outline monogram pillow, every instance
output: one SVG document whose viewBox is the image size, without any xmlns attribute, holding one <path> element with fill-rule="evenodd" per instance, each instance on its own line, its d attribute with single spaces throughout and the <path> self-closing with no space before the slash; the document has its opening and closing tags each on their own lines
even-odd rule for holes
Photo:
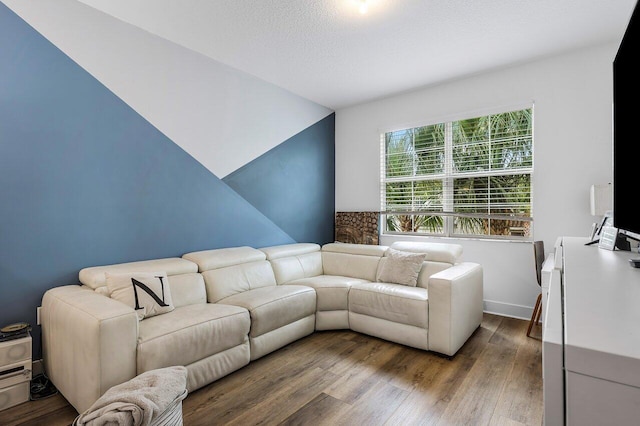
<svg viewBox="0 0 640 426">
<path fill-rule="evenodd" d="M 106 272 L 105 274 L 107 287 L 111 298 L 119 301 L 133 308 L 136 312 L 139 320 L 149 317 L 166 313 L 174 310 L 168 282 L 168 278 L 165 272 L 153 273 L 112 273 Z"/>
</svg>

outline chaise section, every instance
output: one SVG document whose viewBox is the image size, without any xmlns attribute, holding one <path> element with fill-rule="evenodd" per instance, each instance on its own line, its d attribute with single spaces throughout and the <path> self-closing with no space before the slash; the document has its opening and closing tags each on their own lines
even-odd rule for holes
<svg viewBox="0 0 640 426">
<path fill-rule="evenodd" d="M 316 293 L 311 287 L 296 285 L 278 287 L 271 264 L 267 261 L 265 252 L 249 247 L 236 247 L 188 253 L 182 257 L 197 263 L 205 282 L 209 303 L 220 303 L 242 307 L 249 311 L 251 322 L 249 337 L 250 347 L 250 359 L 254 360 L 313 332 L 315 325 Z"/>
</svg>

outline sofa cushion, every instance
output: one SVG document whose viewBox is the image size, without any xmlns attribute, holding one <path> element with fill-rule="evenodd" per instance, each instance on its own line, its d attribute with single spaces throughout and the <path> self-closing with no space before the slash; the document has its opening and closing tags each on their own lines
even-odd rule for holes
<svg viewBox="0 0 640 426">
<path fill-rule="evenodd" d="M 137 315 L 139 320 L 173 311 L 174 309 L 167 275 L 163 272 L 149 273 L 114 273 L 106 272 L 106 284 L 111 298 L 119 301 L 134 309 Z"/>
<path fill-rule="evenodd" d="M 370 281 L 375 281 L 378 264 L 380 260 L 387 248 L 386 246 L 339 243 L 330 243 L 322 246 L 323 273 L 328 275 L 343 276 L 358 278 Z"/>
<path fill-rule="evenodd" d="M 173 303 L 176 308 L 192 304 L 200 304 L 207 303 L 206 292 L 204 280 L 200 273 L 192 273 L 188 274 L 182 274 L 169 277 L 169 286 L 171 290 L 171 295 Z"/>
<path fill-rule="evenodd" d="M 349 311 L 403 324 L 424 328 L 428 328 L 428 298 L 427 289 L 389 283 L 357 283 L 352 285 L 349 294 Z"/>
<path fill-rule="evenodd" d="M 299 254 L 292 256 L 273 259 L 269 260 L 273 269 L 277 284 L 286 283 L 298 279 L 317 276 L 323 274 L 322 257 L 320 251 Z"/>
<path fill-rule="evenodd" d="M 169 314 L 149 318 L 139 324 L 137 363 L 138 375 L 142 372 L 173 365 L 187 365 L 246 342 L 251 324 L 248 310 L 239 307 L 220 304 L 196 304 L 177 308 Z"/>
<path fill-rule="evenodd" d="M 317 295 L 316 310 L 319 311 L 344 310 L 348 310 L 348 293 L 351 286 L 356 283 L 369 282 L 362 279 L 341 276 L 322 275 L 318 276 L 305 278 L 288 282 L 287 285 L 303 285 L 311 287 L 315 289 Z"/>
<path fill-rule="evenodd" d="M 384 256 L 379 263 L 376 276 L 376 281 L 406 285 L 414 287 L 416 286 L 419 273 L 426 256 L 424 253 L 414 253 L 397 250 L 392 248 L 388 248 Z"/>
<path fill-rule="evenodd" d="M 447 269 L 453 265 L 447 263 L 430 261 L 424 261 L 418 276 L 417 283 L 418 287 L 428 288 L 429 280 L 432 275 Z"/>
<path fill-rule="evenodd" d="M 198 271 L 203 272 L 209 270 L 222 268 L 239 264 L 265 260 L 267 256 L 263 252 L 254 248 L 245 246 L 235 247 L 198 251 L 184 254 L 181 258 L 191 261 L 198 265 Z"/>
<path fill-rule="evenodd" d="M 298 256 L 309 253 L 319 252 L 321 248 L 320 245 L 313 243 L 295 243 L 291 244 L 287 244 L 260 248 L 260 251 L 265 253 L 267 260 L 273 260 L 288 257 Z"/>
<path fill-rule="evenodd" d="M 343 243 L 335 242 L 337 243 L 328 243 L 322 246 L 322 251 L 327 252 L 361 255 L 367 256 L 382 257 L 388 246 L 359 244 Z"/>
<path fill-rule="evenodd" d="M 295 243 L 276 246 L 266 247 L 259 249 L 265 253 L 272 266 L 277 283 L 282 284 L 290 281 L 319 275 L 323 274 L 321 250 L 321 246 L 314 243 Z"/>
<path fill-rule="evenodd" d="M 185 259 L 179 258 L 166 258 L 162 259 L 156 259 L 116 264 L 83 268 L 79 273 L 79 282 L 93 289 L 106 286 L 106 279 L 105 272 L 115 273 L 130 272 L 146 272 L 151 273 L 159 271 L 164 271 L 170 277 L 174 275 L 193 273 L 198 272 L 198 265 Z"/>
<path fill-rule="evenodd" d="M 263 260 L 225 267 L 218 269 L 209 270 L 202 273 L 205 282 L 208 302 L 212 303 L 216 303 L 227 297 L 240 293 L 259 288 L 266 287 L 276 287 L 276 282 L 272 267 L 268 261 Z"/>
<path fill-rule="evenodd" d="M 312 288 L 298 285 L 284 285 L 259 288 L 238 293 L 220 300 L 220 303 L 239 306 L 249 310 L 251 318 L 251 325 L 250 336 L 255 337 L 289 324 L 306 317 L 315 314 L 316 306 L 316 293 Z"/>
<path fill-rule="evenodd" d="M 398 241 L 391 244 L 390 247 L 394 249 L 409 252 L 420 253 L 424 253 L 427 255 L 425 260 L 430 261 L 446 263 L 452 265 L 460 261 L 463 252 L 463 248 L 461 244 L 438 243 L 432 243 L 408 241 Z"/>
</svg>

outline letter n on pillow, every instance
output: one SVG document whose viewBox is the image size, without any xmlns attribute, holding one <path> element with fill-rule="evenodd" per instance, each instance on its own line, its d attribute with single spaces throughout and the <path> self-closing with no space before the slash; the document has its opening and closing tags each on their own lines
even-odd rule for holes
<svg viewBox="0 0 640 426">
<path fill-rule="evenodd" d="M 126 304 L 136 310 L 139 320 L 169 312 L 174 310 L 167 275 L 163 272 L 158 273 L 106 273 L 106 282 L 110 297 L 121 302 Z"/>
</svg>

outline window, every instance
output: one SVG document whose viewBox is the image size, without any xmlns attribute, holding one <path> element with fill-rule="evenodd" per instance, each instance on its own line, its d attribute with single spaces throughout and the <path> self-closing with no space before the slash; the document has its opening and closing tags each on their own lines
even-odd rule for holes
<svg viewBox="0 0 640 426">
<path fill-rule="evenodd" d="M 529 108 L 467 119 L 387 132 L 381 135 L 382 154 L 381 169 L 381 198 L 385 233 L 406 233 L 462 237 L 483 237 L 517 239 L 531 238 L 531 178 L 533 171 L 533 108 Z"/>
</svg>

